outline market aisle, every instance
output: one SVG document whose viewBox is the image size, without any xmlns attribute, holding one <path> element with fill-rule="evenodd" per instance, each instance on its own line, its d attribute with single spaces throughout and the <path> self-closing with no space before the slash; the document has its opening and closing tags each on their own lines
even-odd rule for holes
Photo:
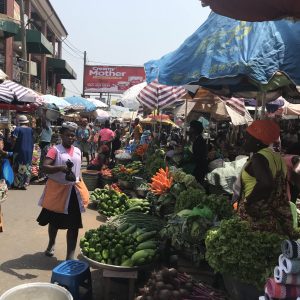
<svg viewBox="0 0 300 300">
<path fill-rule="evenodd" d="M 2 209 L 4 216 L 4 232 L 0 234 L 0 295 L 5 291 L 14 286 L 30 282 L 50 282 L 51 271 L 60 261 L 65 259 L 66 251 L 66 243 L 65 239 L 66 231 L 59 231 L 57 238 L 55 257 L 51 258 L 45 256 L 43 252 L 47 244 L 47 227 L 42 227 L 37 224 L 36 219 L 40 211 L 40 207 L 36 206 L 44 186 L 30 186 L 27 191 L 21 191 L 11 190 L 7 201 L 2 204 Z M 87 229 L 99 227 L 100 222 L 96 219 L 98 212 L 89 209 L 83 215 L 83 223 L 84 227 L 80 232 L 80 238 Z M 77 246 L 77 254 L 80 248 Z"/>
</svg>

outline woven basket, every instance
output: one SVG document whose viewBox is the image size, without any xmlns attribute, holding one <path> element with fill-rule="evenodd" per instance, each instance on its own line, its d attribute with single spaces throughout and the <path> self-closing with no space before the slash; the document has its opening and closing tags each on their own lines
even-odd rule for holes
<svg viewBox="0 0 300 300">
<path fill-rule="evenodd" d="M 88 190 L 91 191 L 92 191 L 99 187 L 99 172 L 97 171 L 88 170 L 84 170 L 83 172 L 82 170 L 82 178 L 86 185 Z"/>
</svg>

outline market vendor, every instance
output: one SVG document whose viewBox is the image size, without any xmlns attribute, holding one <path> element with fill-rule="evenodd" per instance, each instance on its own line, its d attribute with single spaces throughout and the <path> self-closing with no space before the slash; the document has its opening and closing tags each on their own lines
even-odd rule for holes
<svg viewBox="0 0 300 300">
<path fill-rule="evenodd" d="M 292 238 L 296 238 L 293 226 L 293 220 L 291 208 L 287 195 L 287 171 L 285 163 L 279 153 L 275 152 L 268 146 L 278 140 L 280 129 L 276 123 L 270 120 L 255 120 L 247 129 L 244 147 L 247 153 L 254 153 L 246 164 L 241 175 L 241 191 L 238 203 L 238 213 L 242 219 L 248 220 L 254 229 L 273 232 L 287 235 Z"/>
<path fill-rule="evenodd" d="M 49 224 L 48 228 L 49 242 L 45 252 L 46 256 L 54 256 L 54 249 L 57 233 L 59 229 L 67 229 L 67 250 L 66 259 L 74 259 L 74 255 L 77 242 L 79 228 L 82 228 L 82 222 L 81 213 L 84 212 L 89 200 L 89 194 L 84 182 L 80 179 L 81 161 L 81 152 L 79 148 L 73 146 L 76 136 L 75 132 L 77 128 L 77 124 L 70 122 L 62 123 L 61 134 L 62 143 L 51 148 L 47 154 L 43 165 L 44 171 L 48 176 L 48 180 L 41 198 L 39 204 L 42 208 L 41 212 L 37 219 L 39 225 L 44 226 Z"/>
<path fill-rule="evenodd" d="M 190 122 L 190 126 L 189 135 L 191 140 L 193 144 L 192 145 L 193 161 L 195 165 L 194 171 L 193 174 L 199 183 L 203 184 L 204 182 L 205 175 L 207 174 L 208 170 L 207 150 L 207 146 L 205 141 L 202 135 L 203 131 L 203 126 L 201 122 L 194 120 Z"/>
</svg>

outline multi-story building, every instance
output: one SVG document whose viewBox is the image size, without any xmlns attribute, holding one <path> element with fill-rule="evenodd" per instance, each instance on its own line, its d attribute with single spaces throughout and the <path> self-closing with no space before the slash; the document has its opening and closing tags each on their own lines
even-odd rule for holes
<svg viewBox="0 0 300 300">
<path fill-rule="evenodd" d="M 62 59 L 62 43 L 68 34 L 63 24 L 54 9 L 49 0 L 24 0 L 24 14 L 26 37 L 27 58 L 25 61 L 22 57 L 21 28 L 21 13 L 19 0 L 0 0 L 0 68 L 13 80 L 17 82 L 24 83 L 24 76 L 26 76 L 26 82 L 28 86 L 35 90 L 44 94 L 49 93 L 56 94 L 58 87 L 60 87 L 61 79 L 76 79 L 76 74 L 66 61 Z M 24 65 L 27 64 L 27 72 L 24 72 Z"/>
</svg>

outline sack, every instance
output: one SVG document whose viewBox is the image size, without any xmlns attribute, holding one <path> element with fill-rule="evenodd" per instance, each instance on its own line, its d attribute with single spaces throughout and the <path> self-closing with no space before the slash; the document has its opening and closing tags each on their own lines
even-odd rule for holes
<svg viewBox="0 0 300 300">
<path fill-rule="evenodd" d="M 13 184 L 14 180 L 14 175 L 13 170 L 8 159 L 3 159 L 2 163 L 1 178 L 4 179 L 7 185 L 10 186 Z"/>
</svg>

